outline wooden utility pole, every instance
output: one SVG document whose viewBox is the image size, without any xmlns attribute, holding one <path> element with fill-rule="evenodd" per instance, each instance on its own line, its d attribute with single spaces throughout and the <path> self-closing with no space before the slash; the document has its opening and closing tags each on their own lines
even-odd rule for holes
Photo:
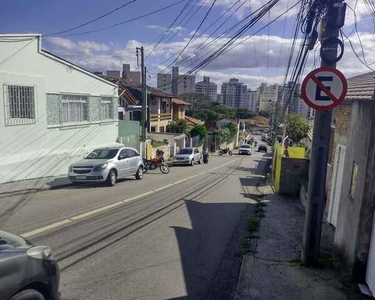
<svg viewBox="0 0 375 300">
<path fill-rule="evenodd" d="M 141 78 L 142 106 L 141 127 L 141 141 L 144 142 L 146 141 L 147 127 L 147 95 L 146 74 L 146 69 L 144 65 L 144 48 L 142 47 L 138 48 L 137 46 L 137 57 L 138 55 L 138 51 L 140 51 L 141 61 Z"/>
<path fill-rule="evenodd" d="M 315 114 L 313 139 L 309 172 L 308 199 L 308 204 L 306 212 L 303 242 L 302 261 L 304 265 L 317 265 L 319 261 L 320 243 L 321 239 L 322 223 L 326 201 L 326 183 L 328 156 L 330 144 L 332 110 L 327 110 L 321 111 L 317 110 Z M 329 0 L 327 4 L 327 12 L 322 24 L 322 30 L 321 34 L 322 40 L 322 47 L 321 52 L 322 62 L 321 66 L 336 67 L 338 48 L 340 41 L 338 40 L 340 28 L 344 25 L 346 4 L 341 0 Z"/>
</svg>

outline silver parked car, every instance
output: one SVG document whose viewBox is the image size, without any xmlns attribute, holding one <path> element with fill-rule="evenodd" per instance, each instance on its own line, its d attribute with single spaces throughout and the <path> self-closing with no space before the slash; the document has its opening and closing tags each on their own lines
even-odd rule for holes
<svg viewBox="0 0 375 300">
<path fill-rule="evenodd" d="M 107 182 L 108 185 L 113 186 L 116 184 L 117 179 L 130 176 L 134 176 L 139 180 L 143 178 L 143 160 L 137 150 L 129 147 L 111 147 L 107 148 L 102 148 L 96 149 L 82 159 L 78 161 L 70 166 L 68 175 L 69 179 L 72 183 L 95 182 Z"/>
<path fill-rule="evenodd" d="M 197 148 L 193 147 L 188 147 L 190 148 L 184 148 L 180 149 L 176 155 L 174 157 L 173 164 L 176 165 L 182 164 L 189 165 L 193 166 L 196 163 L 201 164 L 201 154 Z"/>
</svg>

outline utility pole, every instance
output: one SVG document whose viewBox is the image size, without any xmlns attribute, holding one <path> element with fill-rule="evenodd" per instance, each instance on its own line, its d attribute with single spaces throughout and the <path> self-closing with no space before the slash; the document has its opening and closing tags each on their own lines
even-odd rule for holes
<svg viewBox="0 0 375 300">
<path fill-rule="evenodd" d="M 314 126 L 314 131 L 310 164 L 309 170 L 308 203 L 306 212 L 303 242 L 302 261 L 304 265 L 317 265 L 319 261 L 319 257 L 323 215 L 325 210 L 326 198 L 326 185 L 327 167 L 330 141 L 332 110 L 321 111 L 317 110 L 315 115 Z M 338 48 L 340 41 L 338 40 L 340 28 L 344 25 L 346 4 L 341 0 L 329 0 L 327 4 L 326 16 L 322 22 L 322 30 L 321 34 L 322 42 L 322 47 L 321 52 L 322 62 L 321 66 L 336 67 Z M 345 50 L 341 47 L 341 51 Z"/>
<path fill-rule="evenodd" d="M 146 141 L 147 123 L 147 95 L 146 74 L 146 69 L 144 65 L 144 48 L 142 47 L 138 47 L 136 48 L 137 52 L 137 58 L 138 56 L 138 52 L 140 52 L 141 60 L 141 73 L 142 103 L 142 108 L 141 127 L 141 141 L 144 142 Z"/>
</svg>

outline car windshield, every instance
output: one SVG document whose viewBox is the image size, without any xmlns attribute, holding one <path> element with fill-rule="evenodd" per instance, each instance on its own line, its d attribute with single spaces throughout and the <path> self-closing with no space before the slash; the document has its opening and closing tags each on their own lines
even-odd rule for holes
<svg viewBox="0 0 375 300">
<path fill-rule="evenodd" d="M 115 157 L 119 149 L 94 149 L 90 154 L 85 157 L 85 159 L 110 159 Z"/>
<path fill-rule="evenodd" d="M 241 145 L 240 148 L 250 148 L 250 146 L 248 145 Z"/>
<path fill-rule="evenodd" d="M 193 153 L 193 149 L 185 148 L 183 149 L 182 149 L 177 153 L 180 154 L 192 154 Z"/>
<path fill-rule="evenodd" d="M 27 241 L 20 237 L 7 232 L 3 231 L 0 230 L 0 246 L 6 246 L 14 248 L 28 247 L 32 245 Z"/>
</svg>

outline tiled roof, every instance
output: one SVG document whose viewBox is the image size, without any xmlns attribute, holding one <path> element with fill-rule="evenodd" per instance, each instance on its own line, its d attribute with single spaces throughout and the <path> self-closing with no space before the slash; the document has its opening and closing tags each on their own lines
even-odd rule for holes
<svg viewBox="0 0 375 300">
<path fill-rule="evenodd" d="M 112 82 L 117 83 L 117 81 L 121 81 L 122 84 L 136 89 L 141 90 L 141 84 L 138 83 L 131 80 L 126 79 L 122 78 L 116 78 L 104 75 L 102 75 L 100 76 Z M 147 87 L 147 91 L 152 95 L 157 97 L 168 98 L 172 98 L 175 97 L 171 94 L 166 93 L 155 88 L 148 86 Z"/>
<path fill-rule="evenodd" d="M 185 120 L 189 122 L 189 123 L 193 125 L 204 124 L 204 121 L 197 119 L 187 116 L 185 116 Z"/>
<path fill-rule="evenodd" d="M 372 72 L 364 74 L 354 77 L 348 79 L 348 91 L 345 100 L 372 100 L 374 99 L 375 83 L 375 72 Z"/>
<path fill-rule="evenodd" d="M 180 99 L 174 98 L 173 97 L 172 102 L 179 105 L 191 105 L 191 104 L 185 101 L 184 101 Z"/>
</svg>

